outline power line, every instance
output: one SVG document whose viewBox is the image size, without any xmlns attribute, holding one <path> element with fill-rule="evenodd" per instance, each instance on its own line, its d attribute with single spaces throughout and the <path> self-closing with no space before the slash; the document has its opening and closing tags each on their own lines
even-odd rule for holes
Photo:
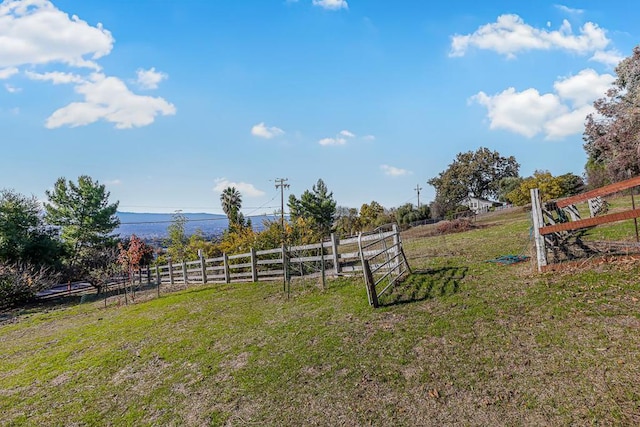
<svg viewBox="0 0 640 427">
<path fill-rule="evenodd" d="M 422 188 L 417 184 L 415 189 L 417 193 L 417 207 L 419 210 L 420 206 L 420 190 L 422 190 Z"/>
</svg>

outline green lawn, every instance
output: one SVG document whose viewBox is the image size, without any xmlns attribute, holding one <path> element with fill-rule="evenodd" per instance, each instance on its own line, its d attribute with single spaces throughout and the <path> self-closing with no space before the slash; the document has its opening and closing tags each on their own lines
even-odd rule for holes
<svg viewBox="0 0 640 427">
<path fill-rule="evenodd" d="M 362 278 L 332 280 L 324 290 L 314 282 L 293 282 L 291 299 L 282 294 L 282 283 L 236 284 L 192 288 L 132 305 L 103 307 L 101 301 L 45 310 L 30 310 L 0 326 L 0 425 L 256 425 L 391 425 L 639 425 L 640 415 L 640 266 L 625 261 L 564 273 L 538 274 L 532 261 L 506 266 L 485 262 L 504 254 L 532 254 L 529 213 L 510 211 L 477 222 L 479 229 L 445 236 L 405 238 L 404 247 L 415 273 L 381 300 L 385 307 L 375 310 L 368 306 Z"/>
</svg>

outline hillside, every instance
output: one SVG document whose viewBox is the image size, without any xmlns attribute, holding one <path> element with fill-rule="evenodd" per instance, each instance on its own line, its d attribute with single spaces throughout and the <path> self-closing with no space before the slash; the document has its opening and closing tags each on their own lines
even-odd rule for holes
<svg viewBox="0 0 640 427">
<path fill-rule="evenodd" d="M 117 212 L 117 216 L 120 220 L 120 226 L 113 232 L 124 237 L 134 234 L 142 238 L 163 238 L 168 236 L 167 227 L 173 222 L 173 214 L 165 213 L 145 213 Z M 182 213 L 187 220 L 185 227 L 185 232 L 188 236 L 194 233 L 198 230 L 202 231 L 205 236 L 218 236 L 222 234 L 224 230 L 228 228 L 228 218 L 224 215 L 201 213 Z M 270 215 L 260 215 L 251 217 L 253 228 L 256 230 L 262 230 L 264 220 L 272 220 L 275 218 Z"/>
<path fill-rule="evenodd" d="M 370 309 L 361 278 L 342 278 L 321 289 L 315 281 L 294 282 L 290 300 L 282 292 L 282 283 L 251 283 L 189 288 L 133 305 L 102 308 L 102 302 L 78 304 L 55 309 L 33 309 L 0 326 L 0 425 L 371 425 L 394 426 L 435 425 L 640 425 L 640 285 L 637 280 L 640 266 L 629 262 L 611 263 L 565 273 L 537 274 L 532 261 L 506 266 L 487 261 L 504 254 L 531 254 L 528 213 L 514 209 L 478 222 L 471 232 L 432 236 L 432 230 L 416 229 L 404 235 L 404 246 L 415 273 L 382 300 L 383 308 Z"/>
</svg>

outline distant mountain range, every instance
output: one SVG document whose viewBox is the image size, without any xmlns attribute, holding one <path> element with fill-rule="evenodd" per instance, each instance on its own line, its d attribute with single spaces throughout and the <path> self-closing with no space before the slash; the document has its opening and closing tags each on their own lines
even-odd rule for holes
<svg viewBox="0 0 640 427">
<path fill-rule="evenodd" d="M 145 213 L 117 212 L 117 216 L 120 220 L 120 225 L 114 232 L 122 237 L 126 237 L 134 234 L 140 238 L 151 239 L 164 238 L 168 236 L 167 228 L 173 221 L 174 214 L 162 213 Z M 182 213 L 186 218 L 185 233 L 192 236 L 199 228 L 206 237 L 220 236 L 228 227 L 228 220 L 225 215 L 201 213 Z M 252 216 L 251 219 L 253 228 L 258 231 L 263 229 L 263 220 L 276 220 L 277 218 L 271 215 L 261 216 Z"/>
</svg>

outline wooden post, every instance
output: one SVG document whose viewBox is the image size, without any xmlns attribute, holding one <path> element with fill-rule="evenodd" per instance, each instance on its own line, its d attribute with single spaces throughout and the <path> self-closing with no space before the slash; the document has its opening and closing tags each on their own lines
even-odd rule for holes
<svg viewBox="0 0 640 427">
<path fill-rule="evenodd" d="M 335 274 L 338 275 L 341 273 L 341 269 L 339 261 L 339 255 L 338 250 L 339 244 L 339 240 L 336 234 L 332 232 L 331 237 L 332 249 L 334 268 Z"/>
<path fill-rule="evenodd" d="M 396 223 L 392 223 L 393 239 L 393 250 L 390 256 L 395 259 L 390 267 L 390 271 L 391 270 L 398 267 L 400 263 L 398 256 L 401 250 L 401 241 L 398 226 Z"/>
<path fill-rule="evenodd" d="M 251 249 L 250 247 L 251 264 L 252 280 L 254 283 L 259 281 L 258 280 L 257 260 L 255 248 L 252 247 Z"/>
<path fill-rule="evenodd" d="M 188 285 L 188 277 L 186 261 L 183 259 L 182 263 L 183 279 L 185 285 Z"/>
<path fill-rule="evenodd" d="M 223 257 L 224 273 L 225 279 L 225 283 L 230 283 L 231 281 L 229 263 L 228 255 L 224 252 Z"/>
<path fill-rule="evenodd" d="M 202 280 L 202 284 L 206 284 L 207 283 L 206 266 L 206 261 L 202 250 L 199 250 L 198 252 L 200 260 L 201 272 Z"/>
<path fill-rule="evenodd" d="M 283 276 L 283 292 L 286 292 L 287 281 L 288 277 L 288 258 L 287 254 L 286 245 L 282 243 L 282 254 Z"/>
<path fill-rule="evenodd" d="M 376 309 L 379 305 L 375 284 L 368 260 L 363 259 L 363 272 L 365 279 L 366 286 L 370 304 Z"/>
<path fill-rule="evenodd" d="M 320 250 L 321 264 L 320 262 L 321 272 L 322 288 L 325 289 L 326 287 L 326 276 L 325 269 L 324 248 L 323 241 L 321 238 L 320 246 Z"/>
<path fill-rule="evenodd" d="M 156 264 L 155 267 L 156 278 L 157 284 L 157 296 L 160 297 L 160 293 L 161 279 L 160 272 L 158 264 Z"/>
<path fill-rule="evenodd" d="M 173 266 L 171 257 L 169 257 L 168 260 L 168 264 L 170 281 L 170 285 L 173 285 L 174 283 L 173 270 Z"/>
<path fill-rule="evenodd" d="M 538 271 L 541 272 L 543 267 L 547 265 L 547 260 L 545 242 L 544 236 L 541 235 L 540 228 L 544 226 L 539 190 L 536 188 L 530 190 L 532 205 L 533 233 L 536 247 L 538 267 Z"/>
</svg>

